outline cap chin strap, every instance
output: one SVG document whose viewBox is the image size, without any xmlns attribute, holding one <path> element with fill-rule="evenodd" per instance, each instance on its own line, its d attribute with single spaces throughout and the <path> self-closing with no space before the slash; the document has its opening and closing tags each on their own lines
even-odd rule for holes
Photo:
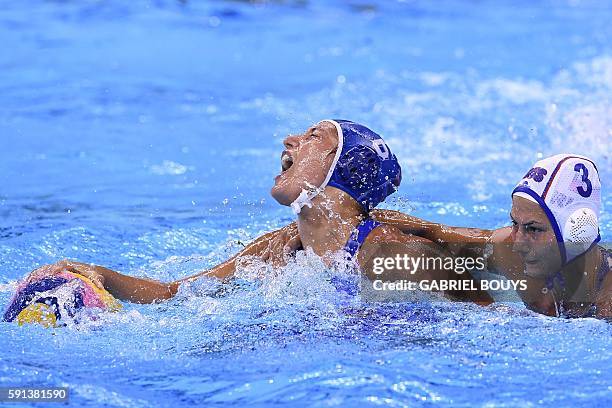
<svg viewBox="0 0 612 408">
<path fill-rule="evenodd" d="M 302 207 L 306 206 L 311 208 L 313 204 L 311 200 L 321 192 L 323 191 L 325 185 L 321 186 L 323 187 L 313 188 L 309 190 L 302 189 L 298 197 L 290 204 L 291 208 L 296 215 L 301 212 Z"/>
<path fill-rule="evenodd" d="M 338 136 L 338 145 L 334 159 L 323 183 L 318 187 L 314 187 L 309 190 L 302 188 L 302 189 L 299 195 L 290 205 L 293 212 L 297 215 L 301 212 L 301 209 L 305 206 L 312 208 L 312 200 L 325 189 L 336 167 L 338 161 L 342 152 L 343 144 L 343 133 L 340 125 L 335 121 L 330 119 L 326 119 L 319 122 L 317 125 L 323 122 L 331 122 L 336 128 Z"/>
</svg>

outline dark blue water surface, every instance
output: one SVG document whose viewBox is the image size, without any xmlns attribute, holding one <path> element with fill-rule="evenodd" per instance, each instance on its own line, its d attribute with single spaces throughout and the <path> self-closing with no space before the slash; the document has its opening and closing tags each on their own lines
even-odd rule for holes
<svg viewBox="0 0 612 408">
<path fill-rule="evenodd" d="M 226 1 L 1 1 L 0 19 L 0 306 L 7 303 L 18 279 L 37 266 L 66 257 L 101 264 L 135 275 L 170 281 L 216 264 L 241 248 L 237 242 L 291 222 L 293 214 L 268 196 L 273 177 L 279 172 L 282 138 L 326 117 L 359 120 L 382 134 L 399 157 L 405 173 L 401 189 L 385 206 L 449 224 L 494 228 L 507 224 L 511 188 L 537 158 L 565 151 L 590 155 L 598 164 L 603 185 L 602 237 L 605 242 L 612 234 L 610 178 L 612 174 L 612 4 L 604 1 L 294 1 L 260 2 Z M 124 304 L 124 311 L 81 326 L 53 330 L 0 323 L 0 386 L 27 385 L 68 386 L 73 406 L 156 407 L 232 405 L 343 406 L 612 406 L 612 327 L 595 319 L 564 320 L 535 315 L 516 302 L 485 308 L 463 304 L 369 304 L 350 294 L 337 292 L 319 261 L 306 256 L 261 280 L 243 279 L 225 289 L 206 279 L 169 302 L 157 305 Z"/>
</svg>

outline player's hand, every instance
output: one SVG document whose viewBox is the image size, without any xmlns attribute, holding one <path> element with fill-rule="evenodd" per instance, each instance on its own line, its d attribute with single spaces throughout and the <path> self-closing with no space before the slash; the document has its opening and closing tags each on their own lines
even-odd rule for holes
<svg viewBox="0 0 612 408">
<path fill-rule="evenodd" d="M 29 279 L 42 277 L 43 276 L 53 276 L 65 271 L 84 276 L 100 289 L 104 289 L 104 276 L 99 273 L 96 269 L 95 266 L 68 260 L 62 260 L 53 264 L 47 265 L 37 269 L 30 274 Z"/>
<path fill-rule="evenodd" d="M 299 249 L 301 249 L 302 245 L 296 223 L 292 223 L 278 231 L 268 242 L 268 247 L 266 248 L 261 256 L 262 260 L 271 264 L 276 267 L 285 266 L 292 255 Z"/>
</svg>

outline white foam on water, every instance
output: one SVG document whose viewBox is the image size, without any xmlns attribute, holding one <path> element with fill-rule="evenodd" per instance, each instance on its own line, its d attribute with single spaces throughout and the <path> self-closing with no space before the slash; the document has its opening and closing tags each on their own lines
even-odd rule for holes
<svg viewBox="0 0 612 408">
<path fill-rule="evenodd" d="M 514 80 L 503 78 L 495 78 L 497 79 L 481 81 L 476 87 L 476 94 L 477 100 L 484 100 L 498 98 L 505 100 L 514 104 L 522 104 L 530 102 L 547 100 L 549 97 L 549 92 L 540 81 L 530 80 Z"/>
<path fill-rule="evenodd" d="M 383 135 L 403 164 L 413 168 L 429 163 L 449 171 L 484 164 L 495 165 L 502 160 L 518 162 L 523 166 L 535 159 L 537 154 L 550 155 L 562 150 L 586 154 L 598 161 L 609 162 L 612 130 L 612 58 L 604 55 L 589 60 L 579 61 L 545 79 L 500 77 L 484 78 L 474 71 L 464 75 L 446 72 L 396 72 L 382 71 L 356 82 L 332 83 L 329 87 L 312 93 L 289 98 L 281 98 L 270 95 L 242 105 L 243 109 L 255 109 L 275 114 L 283 124 L 278 133 L 283 134 L 296 130 L 292 126 L 306 127 L 323 117 L 338 116 L 362 122 Z M 415 82 L 425 86 L 415 90 Z"/>
<path fill-rule="evenodd" d="M 165 160 L 160 164 L 156 164 L 149 167 L 150 173 L 157 175 L 180 175 L 184 174 L 188 171 L 193 170 L 193 166 L 188 166 L 169 160 Z"/>
</svg>

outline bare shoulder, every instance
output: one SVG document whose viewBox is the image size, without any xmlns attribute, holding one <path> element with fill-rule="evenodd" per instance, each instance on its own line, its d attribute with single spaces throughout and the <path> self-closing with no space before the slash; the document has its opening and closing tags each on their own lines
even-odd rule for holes
<svg viewBox="0 0 612 408">
<path fill-rule="evenodd" d="M 498 229 L 494 230 L 491 236 L 491 242 L 494 244 L 508 244 L 512 242 L 511 233 L 513 228 L 509 227 L 503 227 Z"/>
<path fill-rule="evenodd" d="M 403 232 L 398 228 L 392 225 L 386 224 L 381 224 L 369 234 L 359 252 L 359 257 L 361 261 L 376 256 L 386 256 L 395 255 L 398 253 L 416 253 L 431 252 L 433 247 L 437 246 L 425 238 Z"/>
<path fill-rule="evenodd" d="M 427 250 L 426 245 L 432 241 L 407 233 L 405 233 L 395 226 L 383 223 L 369 233 L 358 253 L 358 264 L 361 265 L 366 275 L 371 279 L 376 279 L 377 275 L 373 274 L 371 262 L 377 259 L 381 259 L 394 258 L 399 255 L 403 255 L 414 256 L 423 254 Z"/>
<path fill-rule="evenodd" d="M 375 219 L 383 219 L 388 218 L 395 219 L 393 218 L 401 219 L 405 219 L 410 218 L 409 216 L 399 211 L 394 210 L 382 209 L 375 209 L 371 211 L 370 216 Z"/>
<path fill-rule="evenodd" d="M 510 279 L 518 279 L 523 277 L 524 266 L 521 258 L 513 249 L 512 239 L 511 235 L 512 227 L 505 227 L 495 230 L 491 236 L 492 252 L 489 257 L 487 262 L 487 266 L 490 272 L 499 273 Z"/>
<path fill-rule="evenodd" d="M 369 244 L 396 243 L 413 243 L 418 242 L 427 243 L 432 242 L 424 238 L 411 234 L 404 233 L 398 227 L 388 224 L 383 223 L 372 231 L 365 240 L 364 247 Z"/>
</svg>

